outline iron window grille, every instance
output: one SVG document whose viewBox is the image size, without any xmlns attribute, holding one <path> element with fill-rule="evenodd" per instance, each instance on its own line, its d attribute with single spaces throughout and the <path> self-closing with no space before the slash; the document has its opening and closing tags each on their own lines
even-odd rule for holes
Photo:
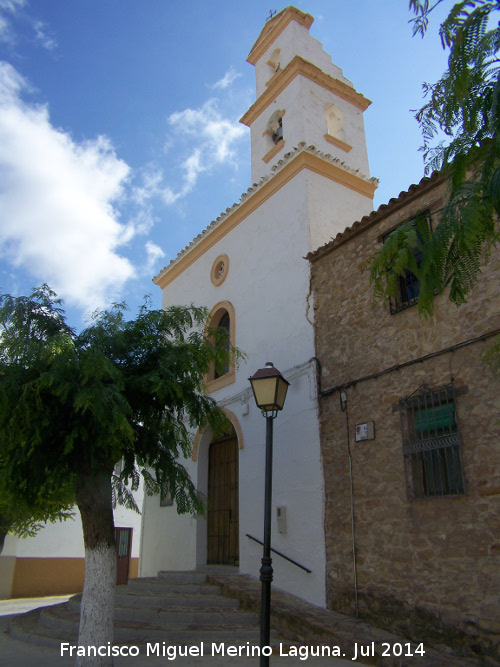
<svg viewBox="0 0 500 667">
<path fill-rule="evenodd" d="M 459 428 L 456 416 L 456 395 L 453 383 L 432 391 L 425 384 L 409 397 L 400 399 L 399 403 L 407 493 L 409 499 L 415 499 L 439 496 L 456 496 L 465 494 L 465 487 L 461 451 L 461 442 Z"/>
<path fill-rule="evenodd" d="M 420 283 L 418 278 L 412 271 L 405 269 L 404 274 L 398 276 L 398 282 L 396 294 L 390 297 L 389 301 L 390 311 L 391 314 L 396 314 L 418 303 L 418 299 L 420 291 Z M 420 213 L 418 217 L 426 222 L 431 232 L 432 229 L 430 214 L 427 210 L 426 212 Z M 417 266 L 420 266 L 423 254 L 421 248 L 414 248 L 414 254 Z M 421 235 L 417 228 L 417 235 L 420 243 L 424 242 Z M 382 242 L 385 243 L 392 232 L 390 232 L 383 237 Z M 415 218 L 406 222 L 417 223 L 417 218 Z"/>
</svg>

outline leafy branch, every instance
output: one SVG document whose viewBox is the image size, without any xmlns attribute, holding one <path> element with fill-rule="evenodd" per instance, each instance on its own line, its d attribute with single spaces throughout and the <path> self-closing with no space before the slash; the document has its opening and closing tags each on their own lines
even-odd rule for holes
<svg viewBox="0 0 500 667">
<path fill-rule="evenodd" d="M 500 210 L 500 61 L 498 57 L 500 46 L 500 29 L 491 27 L 495 13 L 500 10 L 499 0 L 464 0 L 455 4 L 439 29 L 442 47 L 449 49 L 448 69 L 436 83 L 422 85 L 427 102 L 415 113 L 423 134 L 423 151 L 426 173 L 437 170 L 445 175 L 449 184 L 449 197 L 431 237 L 422 244 L 422 262 L 416 269 L 412 264 L 412 236 L 405 231 L 390 236 L 385 246 L 371 265 L 370 276 L 377 296 L 392 296 L 397 288 L 392 275 L 406 269 L 412 271 L 420 280 L 419 313 L 427 315 L 433 314 L 434 294 L 449 286 L 449 299 L 457 305 L 464 303 L 478 279 L 482 266 L 499 237 L 498 218 Z M 414 10 L 413 34 L 425 35 L 430 14 L 443 0 L 439 0 L 431 5 L 428 0 L 410 0 L 410 9 Z M 446 135 L 446 141 L 437 141 L 440 131 Z"/>
</svg>

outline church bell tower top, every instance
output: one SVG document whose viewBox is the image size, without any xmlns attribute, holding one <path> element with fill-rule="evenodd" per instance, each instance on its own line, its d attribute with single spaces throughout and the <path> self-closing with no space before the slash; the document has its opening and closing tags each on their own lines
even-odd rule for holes
<svg viewBox="0 0 500 667">
<path fill-rule="evenodd" d="M 358 93 L 317 39 L 310 34 L 313 17 L 291 5 L 267 20 L 251 50 L 247 60 L 255 67 L 256 87 L 256 100 L 239 120 L 251 129 L 252 182 L 256 183 L 261 178 L 272 174 L 277 162 L 300 145 L 313 146 L 325 154 L 337 159 L 344 165 L 369 178 L 369 169 L 364 130 L 363 113 L 370 103 L 362 94 Z"/>
<path fill-rule="evenodd" d="M 281 32 L 288 26 L 291 21 L 295 21 L 309 30 L 314 20 L 313 16 L 300 10 L 293 6 L 288 6 L 280 12 L 267 21 L 259 36 L 248 55 L 247 62 L 255 66 L 259 59 L 276 39 Z"/>
</svg>

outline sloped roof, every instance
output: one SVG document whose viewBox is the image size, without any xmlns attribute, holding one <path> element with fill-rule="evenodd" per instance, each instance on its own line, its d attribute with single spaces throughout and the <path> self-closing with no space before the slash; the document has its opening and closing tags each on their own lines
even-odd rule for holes
<svg viewBox="0 0 500 667">
<path fill-rule="evenodd" d="M 410 202 L 414 198 L 423 194 L 429 189 L 433 188 L 445 178 L 440 172 L 435 171 L 428 177 L 423 177 L 418 184 L 414 184 L 410 185 L 407 191 L 402 191 L 397 198 L 391 198 L 387 204 L 381 204 L 378 209 L 365 216 L 360 220 L 347 227 L 344 231 L 339 233 L 330 241 L 316 250 L 307 254 L 305 258 L 313 262 L 327 254 L 351 238 L 365 230 Z"/>
<path fill-rule="evenodd" d="M 313 145 L 307 146 L 305 142 L 301 142 L 298 146 L 283 155 L 271 169 L 272 173 L 261 178 L 258 183 L 254 183 L 241 196 L 240 200 L 229 207 L 223 212 L 204 229 L 186 246 L 152 279 L 155 284 L 159 284 L 162 278 L 166 274 L 187 255 L 193 251 L 205 238 L 213 232 L 242 207 L 246 207 L 247 202 L 279 174 L 290 162 L 299 157 L 301 153 L 307 153 L 323 160 L 328 164 L 332 165 L 347 174 L 375 188 L 379 181 L 373 177 L 368 177 L 362 174 L 356 169 L 349 167 L 341 160 L 319 150 Z"/>
</svg>

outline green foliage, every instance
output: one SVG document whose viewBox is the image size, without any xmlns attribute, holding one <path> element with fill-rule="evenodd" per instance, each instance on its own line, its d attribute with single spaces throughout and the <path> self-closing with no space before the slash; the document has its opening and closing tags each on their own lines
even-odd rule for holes
<svg viewBox="0 0 500 667">
<path fill-rule="evenodd" d="M 65 497 L 63 489 L 51 490 L 45 489 L 46 493 L 40 492 L 36 498 L 29 501 L 16 489 L 8 488 L 8 485 L 3 485 L 0 500 L 0 553 L 2 542 L 1 536 L 11 532 L 21 537 L 32 537 L 48 522 L 54 523 L 63 521 L 73 517 L 75 513 L 71 505 L 63 503 L 70 501 L 70 496 Z"/>
<path fill-rule="evenodd" d="M 395 294 L 398 288 L 398 276 L 405 276 L 405 271 L 410 271 L 420 278 L 422 271 L 422 264 L 417 262 L 417 258 L 431 240 L 431 233 L 427 215 L 419 214 L 414 219 L 410 220 L 396 228 L 390 235 L 387 242 L 383 244 L 379 256 L 373 260 L 371 268 L 371 277 L 375 294 L 378 298 L 387 294 Z"/>
<path fill-rule="evenodd" d="M 429 101 L 415 114 L 423 133 L 423 150 L 426 171 L 439 170 L 447 176 L 450 186 L 449 201 L 440 213 L 440 218 L 432 236 L 423 246 L 423 259 L 418 274 L 421 286 L 418 308 L 421 313 L 432 314 L 434 294 L 446 287 L 450 288 L 449 297 L 457 306 L 465 302 L 480 273 L 482 262 L 487 261 L 491 249 L 498 241 L 498 216 L 500 211 L 500 63 L 498 56 L 500 45 L 500 31 L 497 25 L 491 27 L 500 8 L 498 0 L 465 0 L 454 5 L 440 29 L 442 45 L 450 50 L 447 70 L 436 84 L 424 84 L 424 93 Z M 407 246 L 406 257 L 410 258 L 410 239 L 406 242 L 391 235 L 384 250 L 371 264 L 371 279 L 378 295 L 392 295 L 395 288 L 390 278 L 391 260 L 395 257 L 404 262 L 403 245 Z M 442 0 L 430 6 L 428 0 L 410 0 L 410 7 L 417 16 L 413 21 L 413 32 L 423 36 L 428 25 L 429 14 Z M 446 141 L 436 143 L 439 133 L 445 133 Z"/>
<path fill-rule="evenodd" d="M 79 480 L 104 474 L 112 478 L 113 502 L 136 508 L 132 492 L 138 488 L 141 473 L 147 494 L 158 493 L 167 486 L 176 502 L 178 511 L 196 513 L 203 510 L 203 502 L 179 459 L 190 454 L 193 429 L 209 424 L 216 430 L 223 427 L 226 418 L 211 398 L 203 394 L 203 379 L 212 364 L 239 352 L 228 349 L 226 330 L 204 331 L 208 311 L 193 306 L 153 310 L 146 301 L 134 320 L 126 321 L 124 304 L 116 304 L 108 310 L 95 313 L 86 329 L 78 334 L 67 325 L 60 301 L 45 284 L 27 297 L 0 296 L 0 495 L 11 508 L 22 505 L 28 507 L 27 523 L 12 521 L 12 527 L 21 530 L 53 516 L 61 516 L 74 501 Z M 31 508 L 36 508 L 35 521 L 28 521 Z M 120 473 L 113 472 L 119 460 L 123 465 Z M 8 509 L 0 504 L 0 514 Z"/>
</svg>

